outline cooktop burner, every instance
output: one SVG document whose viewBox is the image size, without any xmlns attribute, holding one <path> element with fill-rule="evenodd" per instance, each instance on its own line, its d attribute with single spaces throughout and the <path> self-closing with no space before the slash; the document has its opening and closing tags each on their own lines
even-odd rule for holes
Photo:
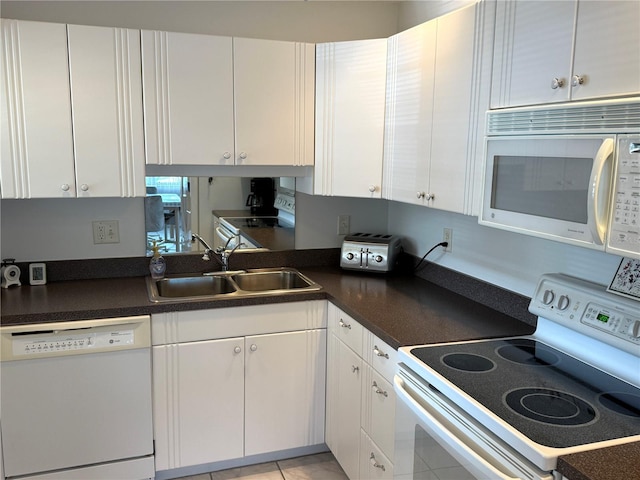
<svg viewBox="0 0 640 480">
<path fill-rule="evenodd" d="M 515 338 L 411 348 L 410 353 L 484 407 L 538 444 L 556 448 L 562 448 L 640 434 L 640 389 L 540 342 L 529 338 Z"/>
<path fill-rule="evenodd" d="M 578 425 L 585 425 L 594 421 L 597 417 L 595 409 L 587 402 L 573 395 L 555 390 L 543 388 L 520 388 L 507 393 L 504 398 L 507 406 L 517 413 L 533 420 L 548 424 L 569 426 Z"/>
</svg>

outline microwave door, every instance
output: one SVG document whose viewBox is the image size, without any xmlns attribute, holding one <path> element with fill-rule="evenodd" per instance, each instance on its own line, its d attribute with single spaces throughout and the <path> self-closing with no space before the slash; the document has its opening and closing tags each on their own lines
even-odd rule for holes
<svg viewBox="0 0 640 480">
<path fill-rule="evenodd" d="M 482 205 L 479 222 L 485 225 L 549 239 L 603 250 L 606 234 L 614 145 L 614 137 L 594 136 L 530 136 L 524 137 L 488 138 Z"/>
</svg>

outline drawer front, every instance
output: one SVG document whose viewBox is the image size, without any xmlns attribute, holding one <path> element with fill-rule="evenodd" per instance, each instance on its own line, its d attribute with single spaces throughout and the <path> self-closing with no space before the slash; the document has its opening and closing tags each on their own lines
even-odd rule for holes
<svg viewBox="0 0 640 480">
<path fill-rule="evenodd" d="M 393 460 L 395 421 L 395 405 L 396 397 L 392 384 L 388 382 L 377 372 L 365 363 L 363 372 L 362 395 L 363 403 L 362 407 L 361 426 L 389 460 Z"/>
<path fill-rule="evenodd" d="M 390 383 L 392 382 L 397 369 L 397 351 L 392 348 L 378 337 L 370 333 L 366 342 L 366 352 L 364 356 L 365 360 Z"/>
<path fill-rule="evenodd" d="M 360 459 L 360 478 L 370 480 L 393 480 L 393 465 L 392 463 L 365 432 L 361 430 Z"/>
<path fill-rule="evenodd" d="M 363 338 L 364 328 L 355 320 L 333 304 L 329 304 L 329 328 L 339 339 L 353 350 L 357 354 L 362 357 L 363 355 Z"/>
</svg>

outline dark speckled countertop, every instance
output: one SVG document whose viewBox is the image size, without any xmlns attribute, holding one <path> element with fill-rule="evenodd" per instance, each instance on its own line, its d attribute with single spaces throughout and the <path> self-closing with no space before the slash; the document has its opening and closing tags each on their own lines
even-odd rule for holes
<svg viewBox="0 0 640 480">
<path fill-rule="evenodd" d="M 505 336 L 531 334 L 535 328 L 535 318 L 527 312 L 528 299 L 434 265 L 428 265 L 418 276 L 397 274 L 379 275 L 345 271 L 336 267 L 336 251 L 301 252 L 242 255 L 235 257 L 233 268 L 251 268 L 284 265 L 295 267 L 324 287 L 321 291 L 295 294 L 177 303 L 153 303 L 149 301 L 144 274 L 149 259 L 120 259 L 105 261 L 122 276 L 98 279 L 91 278 L 91 269 L 104 270 L 104 263 L 98 263 L 90 268 L 84 263 L 64 262 L 47 264 L 48 272 L 60 279 L 43 286 L 25 286 L 1 290 L 2 325 L 36 323 L 159 313 L 168 311 L 191 310 L 320 299 L 327 298 L 393 347 Z M 571 480 L 640 479 L 640 442 L 560 457 L 557 470 Z M 169 274 L 174 273 L 174 264 L 190 271 L 203 267 L 200 257 L 193 256 L 168 259 Z M 64 271 L 70 264 L 75 270 L 75 278 Z M 255 265 L 256 259 L 266 259 L 263 265 Z"/>
</svg>

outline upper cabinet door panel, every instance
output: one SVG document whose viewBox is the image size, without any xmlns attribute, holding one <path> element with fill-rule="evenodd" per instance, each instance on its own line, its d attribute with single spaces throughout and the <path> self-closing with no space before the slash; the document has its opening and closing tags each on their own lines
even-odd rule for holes
<svg viewBox="0 0 640 480">
<path fill-rule="evenodd" d="M 328 195 L 374 198 L 381 198 L 381 189 L 385 107 L 386 63 L 387 39 L 375 39 L 321 44 L 316 46 L 316 145 L 315 168 L 315 192 Z"/>
<path fill-rule="evenodd" d="M 383 195 L 388 199 L 424 205 L 424 197 L 418 196 L 416 192 L 429 191 L 429 171 L 433 110 L 433 96 L 436 46 L 437 21 L 430 21 L 395 35 L 389 38 L 388 54 L 385 140 L 384 152 Z"/>
<path fill-rule="evenodd" d="M 315 52 L 314 45 L 302 43 L 241 38 L 233 38 L 234 62 L 234 87 L 236 134 L 236 165 L 313 165 Z"/>
<path fill-rule="evenodd" d="M 121 197 L 144 196 L 145 185 L 140 44 L 140 32 L 136 30 L 101 27 L 68 25 L 69 56 L 73 118 L 77 191 L 78 197 Z"/>
<path fill-rule="evenodd" d="M 569 100 L 570 70 L 573 40 L 573 29 L 576 7 L 576 0 L 551 2 L 502 0 L 498 3 L 496 17 L 495 47 L 491 101 L 491 108 L 515 105 L 524 105 L 540 103 L 560 102 Z"/>
<path fill-rule="evenodd" d="M 583 83 L 573 82 L 572 76 L 572 99 L 589 99 L 598 97 L 637 94 L 640 90 L 640 1 L 580 1 L 578 7 L 573 74 L 582 78 Z"/>
<path fill-rule="evenodd" d="M 75 197 L 71 111 L 69 96 L 69 75 L 67 51 L 67 34 L 65 25 L 2 19 L 2 66 L 1 139 L 0 181 L 3 198 Z"/>
<path fill-rule="evenodd" d="M 142 49 L 146 152 L 148 164 L 170 165 L 175 164 L 208 165 L 234 165 L 233 73 L 232 38 L 204 35 L 150 31 L 142 31 Z"/>
</svg>

